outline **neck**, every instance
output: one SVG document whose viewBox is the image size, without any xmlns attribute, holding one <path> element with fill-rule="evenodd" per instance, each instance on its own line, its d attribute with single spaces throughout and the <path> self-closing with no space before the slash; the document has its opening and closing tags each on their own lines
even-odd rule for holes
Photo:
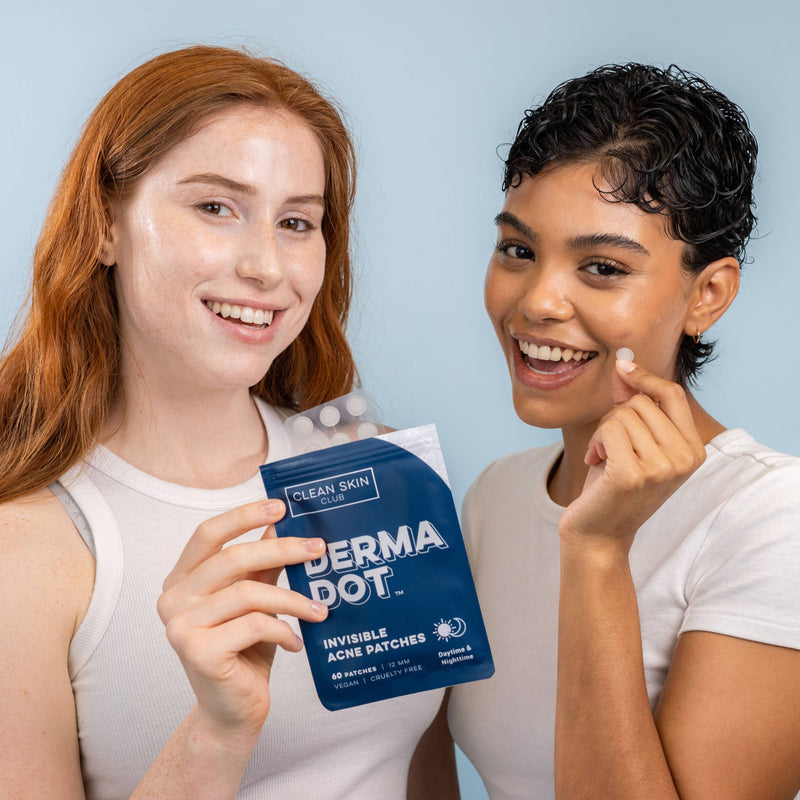
<svg viewBox="0 0 800 800">
<path fill-rule="evenodd" d="M 563 454 L 548 479 L 548 492 L 553 501 L 562 506 L 566 507 L 581 494 L 589 468 L 584 462 L 584 457 L 587 451 L 589 442 L 597 427 L 597 423 L 589 425 L 562 429 L 564 448 Z M 696 428 L 704 444 L 708 444 L 713 438 L 724 431 L 725 427 L 704 410 L 691 393 L 687 391 L 687 399 Z"/>
<path fill-rule="evenodd" d="M 268 442 L 263 422 L 248 389 L 224 389 L 188 392 L 184 388 L 147 387 L 140 378 L 124 380 L 123 399 L 114 410 L 112 416 L 99 441 L 113 452 L 139 469 L 159 479 L 186 486 L 214 489 L 239 484 L 253 476 L 266 457 Z"/>
</svg>

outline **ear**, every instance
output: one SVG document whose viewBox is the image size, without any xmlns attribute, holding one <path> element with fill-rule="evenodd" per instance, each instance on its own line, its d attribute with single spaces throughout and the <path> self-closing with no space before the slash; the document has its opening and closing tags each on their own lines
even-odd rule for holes
<svg viewBox="0 0 800 800">
<path fill-rule="evenodd" d="M 726 312 L 738 292 L 740 276 L 740 265 L 734 257 L 726 257 L 710 263 L 694 278 L 691 293 L 691 299 L 683 332 L 693 337 L 706 331 Z"/>
<path fill-rule="evenodd" d="M 99 260 L 104 266 L 110 267 L 115 265 L 117 260 L 116 247 L 117 230 L 114 220 L 114 210 L 112 204 L 106 200 L 105 206 L 105 210 L 107 222 L 100 249 Z"/>
</svg>

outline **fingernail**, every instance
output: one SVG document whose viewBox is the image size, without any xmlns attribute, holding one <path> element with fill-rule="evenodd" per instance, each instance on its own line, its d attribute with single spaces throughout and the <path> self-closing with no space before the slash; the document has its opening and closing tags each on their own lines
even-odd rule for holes
<svg viewBox="0 0 800 800">
<path fill-rule="evenodd" d="M 282 513 L 284 509 L 284 503 L 278 499 L 270 499 L 262 504 L 262 511 L 266 514 L 271 516 L 277 514 Z"/>
<path fill-rule="evenodd" d="M 630 361 L 622 359 L 618 359 L 616 362 L 616 365 L 619 370 L 624 373 L 630 373 L 636 369 L 636 365 Z"/>
<path fill-rule="evenodd" d="M 634 357 L 634 353 L 630 348 L 626 347 L 620 347 L 616 352 L 616 357 L 618 360 L 629 361 L 633 361 Z"/>
<path fill-rule="evenodd" d="M 327 607 L 325 604 L 315 601 L 311 601 L 310 605 L 313 612 L 317 615 L 322 615 L 327 613 Z"/>
<path fill-rule="evenodd" d="M 325 541 L 320 538 L 310 538 L 304 540 L 304 547 L 310 552 L 314 553 L 318 553 L 325 549 Z"/>
<path fill-rule="evenodd" d="M 296 635 L 296 640 L 298 651 L 303 649 L 304 645 L 304 643 L 300 636 Z"/>
</svg>

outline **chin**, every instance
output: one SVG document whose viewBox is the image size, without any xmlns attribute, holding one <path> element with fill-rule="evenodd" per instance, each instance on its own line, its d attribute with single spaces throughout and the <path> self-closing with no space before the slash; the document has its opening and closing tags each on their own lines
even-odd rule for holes
<svg viewBox="0 0 800 800">
<path fill-rule="evenodd" d="M 570 408 L 568 403 L 552 399 L 546 402 L 526 396 L 515 391 L 513 395 L 513 403 L 515 411 L 520 420 L 529 425 L 543 429 L 557 429 L 590 426 L 596 426 L 605 412 L 593 409 L 579 408 Z M 607 411 L 611 409 L 613 404 L 609 403 Z"/>
<path fill-rule="evenodd" d="M 562 419 L 561 415 L 553 414 L 551 408 L 550 413 L 546 413 L 539 405 L 531 402 L 529 398 L 519 397 L 514 392 L 513 403 L 515 411 L 520 420 L 531 426 L 546 429 L 553 429 L 562 427 Z"/>
<path fill-rule="evenodd" d="M 217 365 L 213 372 L 209 370 L 207 374 L 221 390 L 229 390 L 233 392 L 243 389 L 250 389 L 261 381 L 271 367 L 272 361 L 265 365 L 263 362 L 256 364 L 238 364 L 234 361 L 230 361 L 227 365 Z"/>
</svg>

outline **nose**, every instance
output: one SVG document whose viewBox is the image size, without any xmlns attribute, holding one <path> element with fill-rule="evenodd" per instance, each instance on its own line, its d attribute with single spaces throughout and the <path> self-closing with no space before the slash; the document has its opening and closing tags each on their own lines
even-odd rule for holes
<svg viewBox="0 0 800 800">
<path fill-rule="evenodd" d="M 528 319 L 535 322 L 554 321 L 566 321 L 573 315 L 574 311 L 571 301 L 569 300 L 565 276 L 556 269 L 539 264 L 536 269 L 529 270 L 525 290 L 519 297 L 518 309 Z"/>
<path fill-rule="evenodd" d="M 257 282 L 261 288 L 269 289 L 278 285 L 284 279 L 284 270 L 280 246 L 274 230 L 271 225 L 263 225 L 253 229 L 245 239 L 236 261 L 236 271 L 240 277 Z"/>
</svg>

